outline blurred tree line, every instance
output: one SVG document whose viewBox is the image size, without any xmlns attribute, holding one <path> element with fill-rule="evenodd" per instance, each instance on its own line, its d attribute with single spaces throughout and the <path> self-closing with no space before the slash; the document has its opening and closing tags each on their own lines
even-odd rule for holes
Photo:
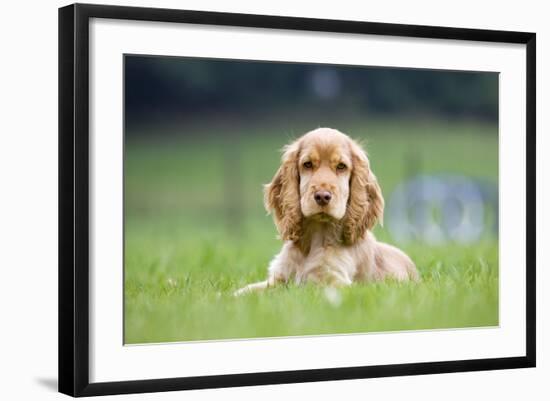
<svg viewBox="0 0 550 401">
<path fill-rule="evenodd" d="M 332 113 L 362 113 L 370 115 L 390 115 L 394 117 L 417 115 L 445 118 L 470 118 L 496 121 L 498 117 L 498 73 L 453 71 L 286 63 L 126 55 L 125 60 L 125 106 L 127 126 L 171 120 L 185 120 L 204 113 L 251 118 L 269 113 L 299 112 Z"/>
</svg>

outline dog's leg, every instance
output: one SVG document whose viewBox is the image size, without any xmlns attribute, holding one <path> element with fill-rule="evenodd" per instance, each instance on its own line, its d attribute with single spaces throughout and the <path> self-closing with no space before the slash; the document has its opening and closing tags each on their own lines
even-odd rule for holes
<svg viewBox="0 0 550 401">
<path fill-rule="evenodd" d="M 239 296 L 250 293 L 257 292 L 264 290 L 270 286 L 268 280 L 250 284 L 242 288 L 241 288 L 233 293 L 234 296 Z"/>
<path fill-rule="evenodd" d="M 250 284 L 234 292 L 234 296 L 238 296 L 249 293 L 262 291 L 269 287 L 273 287 L 279 283 L 288 282 L 290 278 L 299 268 L 302 263 L 304 258 L 299 249 L 294 246 L 292 242 L 287 241 L 283 246 L 282 250 L 272 259 L 268 268 L 268 280 Z"/>
</svg>

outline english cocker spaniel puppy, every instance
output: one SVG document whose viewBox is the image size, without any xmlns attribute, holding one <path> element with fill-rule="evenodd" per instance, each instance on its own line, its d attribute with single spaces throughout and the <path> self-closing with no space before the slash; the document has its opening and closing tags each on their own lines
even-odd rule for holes
<svg viewBox="0 0 550 401">
<path fill-rule="evenodd" d="M 346 286 L 355 281 L 367 282 L 391 277 L 398 280 L 418 280 L 418 273 L 412 260 L 400 250 L 390 245 L 377 241 L 371 231 L 377 222 L 382 222 L 384 201 L 379 184 L 370 167 L 366 153 L 355 141 L 337 130 L 328 128 L 319 128 L 307 133 L 285 147 L 281 165 L 270 184 L 265 185 L 264 200 L 266 209 L 273 214 L 275 223 L 284 245 L 269 265 L 267 280 L 249 285 L 237 291 L 236 295 L 263 289 L 290 281 L 298 283 L 310 282 L 335 286 Z"/>
</svg>

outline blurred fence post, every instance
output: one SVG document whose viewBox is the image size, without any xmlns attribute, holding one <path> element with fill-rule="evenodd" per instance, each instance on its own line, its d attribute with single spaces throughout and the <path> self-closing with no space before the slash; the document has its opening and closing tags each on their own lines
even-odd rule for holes
<svg viewBox="0 0 550 401">
<path fill-rule="evenodd" d="M 228 138 L 229 142 L 224 142 L 222 152 L 222 171 L 220 175 L 223 179 L 223 184 L 222 207 L 227 232 L 241 234 L 243 233 L 246 206 L 244 192 L 245 188 L 241 156 L 241 141 L 240 136 L 236 135 Z"/>
</svg>

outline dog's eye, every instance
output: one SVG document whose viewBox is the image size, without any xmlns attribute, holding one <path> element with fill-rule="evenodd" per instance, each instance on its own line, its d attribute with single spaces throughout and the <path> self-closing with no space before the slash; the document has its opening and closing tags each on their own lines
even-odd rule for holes
<svg viewBox="0 0 550 401">
<path fill-rule="evenodd" d="M 306 162 L 303 165 L 303 167 L 307 169 L 311 169 L 313 166 L 312 162 L 310 161 Z"/>
<path fill-rule="evenodd" d="M 344 170 L 348 167 L 343 163 L 339 163 L 336 168 L 338 169 L 336 170 Z"/>
</svg>

